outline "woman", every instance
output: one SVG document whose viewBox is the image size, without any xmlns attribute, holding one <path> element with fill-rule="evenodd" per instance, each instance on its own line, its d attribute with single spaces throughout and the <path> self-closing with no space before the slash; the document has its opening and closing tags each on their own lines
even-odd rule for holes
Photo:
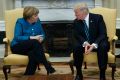
<svg viewBox="0 0 120 80">
<path fill-rule="evenodd" d="M 41 44 L 45 37 L 45 35 L 41 25 L 40 21 L 38 17 L 39 10 L 37 8 L 30 6 L 26 7 L 25 6 L 23 13 L 23 18 L 19 18 L 16 23 L 14 33 L 14 37 L 11 43 L 11 51 L 15 54 L 27 55 L 29 59 L 29 61 L 25 72 L 24 75 L 33 75 L 35 73 L 37 65 L 40 63 L 42 63 L 45 67 L 47 71 L 47 74 L 54 73 L 55 71 L 55 69 L 50 65 L 46 59 L 42 45 L 43 44 Z"/>
</svg>

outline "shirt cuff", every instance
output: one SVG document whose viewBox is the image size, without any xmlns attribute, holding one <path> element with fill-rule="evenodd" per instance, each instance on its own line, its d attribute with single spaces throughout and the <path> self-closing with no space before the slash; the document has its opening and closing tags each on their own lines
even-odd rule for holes
<svg viewBox="0 0 120 80">
<path fill-rule="evenodd" d="M 85 47 L 88 42 L 86 41 L 85 41 L 82 46 Z"/>
<path fill-rule="evenodd" d="M 93 48 L 96 49 L 98 48 L 98 44 L 94 43 L 91 44 L 95 47 Z"/>
</svg>

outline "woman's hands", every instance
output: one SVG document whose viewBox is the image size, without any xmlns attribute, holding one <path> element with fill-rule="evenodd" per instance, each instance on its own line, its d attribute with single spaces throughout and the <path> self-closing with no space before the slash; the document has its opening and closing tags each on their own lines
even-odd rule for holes
<svg viewBox="0 0 120 80">
<path fill-rule="evenodd" d="M 38 35 L 34 36 L 30 36 L 30 39 L 34 39 L 39 41 L 41 43 L 43 40 L 43 35 Z"/>
</svg>

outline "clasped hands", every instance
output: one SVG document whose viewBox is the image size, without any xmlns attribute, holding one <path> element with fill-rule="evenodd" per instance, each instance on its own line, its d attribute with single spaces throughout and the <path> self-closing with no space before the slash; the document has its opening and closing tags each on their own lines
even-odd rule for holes
<svg viewBox="0 0 120 80">
<path fill-rule="evenodd" d="M 90 53 L 94 48 L 94 45 L 90 44 L 88 42 L 84 44 L 86 45 L 84 46 L 85 48 L 85 53 L 86 55 Z"/>
<path fill-rule="evenodd" d="M 38 35 L 34 36 L 30 36 L 30 39 L 34 39 L 39 41 L 41 43 L 43 40 L 43 35 Z"/>
</svg>

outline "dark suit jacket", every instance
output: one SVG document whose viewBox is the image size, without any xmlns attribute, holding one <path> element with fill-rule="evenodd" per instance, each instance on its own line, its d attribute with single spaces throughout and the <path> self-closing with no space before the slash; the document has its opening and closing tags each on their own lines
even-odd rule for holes
<svg viewBox="0 0 120 80">
<path fill-rule="evenodd" d="M 102 40 L 107 39 L 107 35 L 105 23 L 103 19 L 102 15 L 98 14 L 89 13 L 89 40 L 91 44 L 94 43 L 98 44 L 99 46 L 99 44 Z M 75 19 L 74 22 L 74 36 L 77 41 L 77 45 L 82 45 L 86 40 L 86 35 L 85 34 L 83 21 Z"/>
</svg>

